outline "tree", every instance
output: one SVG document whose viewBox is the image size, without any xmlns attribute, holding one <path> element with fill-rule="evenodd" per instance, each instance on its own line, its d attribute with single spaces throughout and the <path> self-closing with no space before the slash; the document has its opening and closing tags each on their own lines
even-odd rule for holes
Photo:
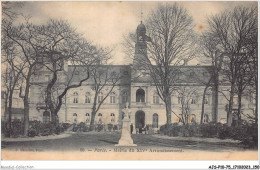
<svg viewBox="0 0 260 170">
<path fill-rule="evenodd" d="M 178 99 L 181 104 L 181 109 L 182 113 L 181 116 L 181 120 L 184 125 L 188 124 L 189 119 L 190 115 L 190 104 L 192 103 L 196 103 L 197 101 L 197 99 L 195 99 L 197 94 L 198 87 L 197 87 L 180 86 L 176 88 L 177 95 Z"/>
<path fill-rule="evenodd" d="M 6 29 L 10 28 L 13 23 L 16 19 L 19 14 L 15 11 L 16 6 L 17 7 L 22 7 L 24 3 L 18 2 L 2 2 L 2 34 L 1 41 L 2 60 L 1 64 L 4 71 L 5 70 L 2 74 L 3 85 L 5 88 L 5 115 L 9 115 L 8 119 L 9 137 L 11 136 L 11 129 L 12 111 L 13 95 L 15 88 L 22 84 L 23 80 L 22 75 L 23 71 L 26 66 L 26 62 L 19 57 L 21 57 L 18 50 L 17 49 L 17 45 L 13 41 L 9 39 Z"/>
<path fill-rule="evenodd" d="M 89 71 L 88 67 L 95 62 L 101 54 L 99 49 L 92 45 L 88 42 L 80 35 L 76 33 L 66 21 L 60 20 L 50 20 L 47 24 L 39 26 L 35 26 L 37 33 L 37 40 L 36 44 L 41 50 L 42 57 L 42 61 L 38 62 L 38 66 L 42 67 L 41 70 L 45 69 L 49 74 L 51 78 L 50 81 L 46 82 L 45 98 L 45 102 L 47 107 L 51 112 L 52 122 L 56 123 L 58 121 L 56 119 L 63 102 L 63 98 L 67 93 L 70 89 L 80 87 L 82 83 L 89 79 Z M 73 79 L 76 75 L 76 72 L 80 72 L 76 68 L 83 65 L 87 68 L 80 71 L 83 76 L 80 76 L 80 81 L 78 82 L 73 81 Z M 68 63 L 72 71 L 68 73 L 64 70 L 64 66 Z M 63 73 L 66 78 L 64 80 Z"/>
<path fill-rule="evenodd" d="M 2 75 L 3 84 L 5 88 L 6 92 L 5 109 L 5 115 L 9 114 L 8 123 L 9 133 L 9 137 L 11 136 L 12 112 L 12 102 L 14 90 L 20 85 L 21 85 L 23 79 L 22 79 L 21 75 L 25 66 L 26 63 L 21 60 L 20 61 L 19 55 L 13 43 L 8 41 L 8 38 L 7 40 L 3 34 L 2 43 L 2 49 L 1 47 L 2 55 L 2 65 L 5 69 L 4 73 Z"/>
<path fill-rule="evenodd" d="M 211 64 L 212 68 L 209 72 L 210 79 L 206 82 L 204 80 L 200 80 L 205 86 L 203 94 L 202 105 L 201 119 L 201 123 L 202 123 L 204 114 L 204 103 L 205 95 L 207 91 L 210 86 L 213 86 L 212 92 L 213 98 L 212 104 L 214 105 L 212 111 L 212 121 L 216 123 L 218 119 L 218 103 L 219 83 L 219 75 L 221 71 L 223 62 L 224 55 L 226 55 L 223 51 L 221 54 L 221 48 L 219 47 L 219 43 L 217 39 L 212 36 L 209 32 L 204 32 L 201 36 L 200 41 L 201 47 L 201 51 L 203 56 L 206 57 L 206 62 L 207 64 Z"/>
<path fill-rule="evenodd" d="M 230 84 L 229 101 L 227 116 L 227 123 L 230 127 L 232 122 L 233 100 L 234 96 L 237 92 L 236 85 L 240 76 L 240 69 L 243 67 L 244 63 L 242 62 L 246 56 L 246 47 L 248 44 L 248 40 L 249 36 L 253 34 L 257 29 L 257 9 L 255 8 L 237 7 L 233 9 L 235 10 L 225 12 L 219 15 L 214 16 L 208 19 L 209 31 L 211 35 L 218 43 L 223 51 L 220 52 L 227 54 L 223 61 L 223 73 L 226 78 L 226 82 L 227 80 Z M 239 108 L 238 112 L 239 116 L 241 112 L 241 108 Z"/>
<path fill-rule="evenodd" d="M 172 110 L 171 105 L 171 96 L 175 88 L 174 87 L 175 81 L 178 80 L 178 76 L 180 71 L 178 71 L 178 67 L 173 67 L 183 64 L 187 64 L 188 61 L 195 57 L 196 50 L 194 41 L 196 40 L 194 35 L 193 30 L 192 18 L 184 8 L 176 3 L 172 4 L 168 4 L 164 5 L 161 5 L 156 9 L 152 11 L 147 20 L 147 32 L 148 36 L 145 35 L 145 31 L 136 37 L 136 41 L 143 43 L 143 46 L 147 47 L 147 54 L 145 50 L 139 49 L 135 49 L 135 54 L 138 53 L 144 57 L 139 57 L 135 56 L 134 63 L 138 63 L 144 70 L 148 70 L 153 84 L 156 88 L 157 92 L 159 96 L 165 104 L 166 110 L 167 124 L 171 124 L 171 114 Z M 127 52 L 130 53 L 134 51 L 131 41 L 134 37 L 132 33 L 129 38 L 125 40 L 124 45 L 128 49 Z M 138 69 L 141 67 L 137 67 L 137 71 Z"/>
<path fill-rule="evenodd" d="M 119 81 L 121 78 L 120 73 L 116 72 L 119 70 L 115 70 L 107 65 L 103 65 L 97 64 L 98 65 L 94 65 L 91 69 L 91 82 L 93 82 L 92 87 L 93 92 L 94 90 L 93 104 L 92 108 L 90 126 L 90 130 L 93 130 L 94 128 L 94 122 L 96 114 L 104 102 L 111 93 L 115 87 L 117 84 L 118 86 Z M 110 100 L 114 100 L 116 99 L 112 99 Z M 110 101 L 113 102 L 115 101 Z"/>
</svg>

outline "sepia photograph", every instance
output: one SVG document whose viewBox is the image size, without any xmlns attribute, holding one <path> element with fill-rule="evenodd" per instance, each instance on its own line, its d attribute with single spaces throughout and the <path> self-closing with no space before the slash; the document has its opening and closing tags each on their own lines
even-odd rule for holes
<svg viewBox="0 0 260 170">
<path fill-rule="evenodd" d="M 98 2 L 82 1 L 2 1 L 1 34 L 1 160 L 155 160 L 258 160 L 258 1 L 253 1 L 103 1 Z M 260 165 L 255 165 L 248 168 L 257 169 Z"/>
</svg>

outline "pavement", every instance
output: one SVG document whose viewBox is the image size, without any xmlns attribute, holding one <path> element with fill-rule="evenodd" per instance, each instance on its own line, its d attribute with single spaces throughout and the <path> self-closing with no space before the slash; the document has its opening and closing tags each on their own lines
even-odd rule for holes
<svg viewBox="0 0 260 170">
<path fill-rule="evenodd" d="M 203 142 L 205 141 L 209 143 L 235 143 L 237 144 L 241 142 L 239 140 L 227 139 L 211 138 L 195 137 L 173 137 L 161 135 L 153 135 L 154 137 L 164 139 L 168 139 L 182 141 L 190 141 Z"/>
<path fill-rule="evenodd" d="M 90 132 L 92 133 L 85 132 L 79 133 L 73 132 L 65 133 L 60 135 L 44 137 L 29 138 L 28 137 L 29 141 L 25 139 L 21 140 L 16 139 L 2 140 L 2 149 L 14 150 L 25 149 L 36 149 L 46 151 L 46 150 L 53 151 L 78 151 L 83 148 L 86 149 L 105 148 L 109 148 L 113 149 L 118 142 L 120 138 L 120 133 L 110 132 L 111 133 L 97 132 Z M 203 138 L 198 138 L 172 137 L 156 135 L 134 134 L 133 133 L 132 137 L 135 144 L 137 144 L 137 148 L 155 148 L 172 149 L 209 151 L 213 151 L 217 152 L 224 151 L 244 151 L 249 149 L 244 148 L 242 144 L 237 141 Z"/>
<path fill-rule="evenodd" d="M 69 137 L 72 134 L 68 133 L 61 133 L 63 134 L 55 135 L 43 136 L 27 137 L 10 138 L 2 137 L 1 140 L 3 142 L 18 142 L 33 141 L 45 140 L 56 139 L 60 139 Z"/>
</svg>

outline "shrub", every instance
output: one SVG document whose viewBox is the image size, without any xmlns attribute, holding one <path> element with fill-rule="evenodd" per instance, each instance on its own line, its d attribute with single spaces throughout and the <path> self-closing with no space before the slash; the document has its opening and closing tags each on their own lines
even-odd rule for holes
<svg viewBox="0 0 260 170">
<path fill-rule="evenodd" d="M 218 124 L 214 123 L 211 122 L 207 124 L 203 124 L 199 125 L 199 132 L 202 137 L 212 138 L 213 137 L 217 137 L 219 133 L 220 128 L 224 125 L 221 125 L 223 124 L 217 123 Z"/>
<path fill-rule="evenodd" d="M 118 129 L 118 125 L 113 125 L 113 131 L 119 130 Z"/>
<path fill-rule="evenodd" d="M 28 130 L 28 136 L 30 137 L 34 137 L 38 134 L 37 133 L 36 129 L 31 128 L 31 129 Z"/>
<path fill-rule="evenodd" d="M 17 119 L 13 121 L 12 124 L 12 132 L 11 133 L 12 137 L 18 137 L 23 134 L 24 125 L 23 124 L 19 119 Z"/>
<path fill-rule="evenodd" d="M 86 125 L 84 124 L 86 123 L 80 122 L 78 125 L 78 130 L 79 132 L 83 132 L 83 130 L 84 130 Z"/>
<path fill-rule="evenodd" d="M 65 132 L 71 125 L 70 123 L 62 123 L 62 125 Z"/>
<path fill-rule="evenodd" d="M 98 124 L 97 126 L 97 130 L 98 132 L 102 131 L 104 127 L 103 126 L 102 124 Z"/>
<path fill-rule="evenodd" d="M 108 126 L 108 130 L 110 133 L 113 128 L 113 124 L 109 124 L 106 126 Z"/>
<path fill-rule="evenodd" d="M 89 126 L 85 126 L 83 130 L 83 132 L 89 132 L 90 131 L 90 127 Z"/>
<path fill-rule="evenodd" d="M 72 130 L 73 132 L 77 132 L 79 130 L 79 126 L 77 124 L 73 124 L 73 129 Z"/>
</svg>

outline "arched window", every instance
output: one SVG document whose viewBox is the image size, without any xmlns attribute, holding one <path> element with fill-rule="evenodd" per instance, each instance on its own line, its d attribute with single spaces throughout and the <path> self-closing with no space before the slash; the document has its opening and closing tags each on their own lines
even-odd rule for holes
<svg viewBox="0 0 260 170">
<path fill-rule="evenodd" d="M 44 111 L 43 114 L 43 123 L 47 123 L 50 122 L 50 112 L 46 111 Z"/>
<path fill-rule="evenodd" d="M 191 114 L 190 116 L 189 114 L 189 123 L 196 123 L 196 115 L 195 114 Z"/>
<path fill-rule="evenodd" d="M 110 103 L 115 103 L 115 97 L 116 99 L 115 94 L 113 91 L 110 95 Z"/>
<path fill-rule="evenodd" d="M 203 122 L 206 123 L 210 122 L 209 121 L 209 117 L 208 114 L 204 114 L 203 118 Z"/>
<path fill-rule="evenodd" d="M 90 114 L 88 113 L 86 113 L 85 117 L 86 115 L 86 123 L 89 123 L 90 121 Z"/>
<path fill-rule="evenodd" d="M 73 115 L 73 119 L 74 123 L 77 123 L 77 113 L 74 113 Z"/>
<path fill-rule="evenodd" d="M 155 92 L 153 96 L 153 104 L 159 104 L 159 97 L 157 93 Z"/>
<path fill-rule="evenodd" d="M 102 123 L 102 113 L 99 113 L 98 116 L 98 123 Z"/>
<path fill-rule="evenodd" d="M 142 89 L 138 89 L 136 92 L 136 102 L 145 102 L 145 91 Z"/>
<path fill-rule="evenodd" d="M 78 103 L 78 94 L 79 93 L 75 92 L 73 94 L 73 103 Z"/>
<path fill-rule="evenodd" d="M 103 93 L 102 92 L 98 94 L 98 103 L 101 103 L 103 99 Z"/>
<path fill-rule="evenodd" d="M 158 128 L 158 114 L 156 113 L 153 114 L 153 118 L 152 127 L 154 128 Z"/>
<path fill-rule="evenodd" d="M 91 96 L 89 92 L 87 92 L 85 96 L 85 103 L 91 103 Z"/>
<path fill-rule="evenodd" d="M 115 114 L 113 113 L 110 114 L 111 118 L 111 122 L 115 122 Z"/>
<path fill-rule="evenodd" d="M 122 96 L 122 103 L 124 103 L 128 102 L 128 93 L 125 89 L 125 91 L 123 91 Z"/>
</svg>

